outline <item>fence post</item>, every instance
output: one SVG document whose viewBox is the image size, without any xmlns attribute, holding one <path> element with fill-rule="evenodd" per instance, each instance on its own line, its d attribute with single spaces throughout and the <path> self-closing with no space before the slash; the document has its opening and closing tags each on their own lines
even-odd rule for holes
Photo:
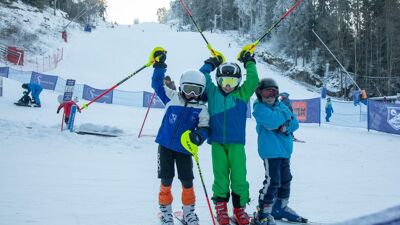
<svg viewBox="0 0 400 225">
<path fill-rule="evenodd" d="M 3 95 L 3 77 L 0 76 L 0 97 L 4 96 Z"/>
</svg>

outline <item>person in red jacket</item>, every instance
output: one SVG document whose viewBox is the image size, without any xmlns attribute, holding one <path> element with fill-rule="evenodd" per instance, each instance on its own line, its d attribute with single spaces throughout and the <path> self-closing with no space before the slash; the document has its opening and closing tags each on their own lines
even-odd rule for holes
<svg viewBox="0 0 400 225">
<path fill-rule="evenodd" d="M 76 97 L 74 100 L 66 101 L 67 102 L 62 102 L 59 106 L 57 110 L 57 115 L 63 107 L 64 111 L 64 117 L 65 115 L 64 121 L 67 125 L 68 124 L 70 116 L 72 106 L 74 105 L 76 106 L 79 113 L 81 113 L 81 109 L 77 104 L 78 100 Z"/>
</svg>

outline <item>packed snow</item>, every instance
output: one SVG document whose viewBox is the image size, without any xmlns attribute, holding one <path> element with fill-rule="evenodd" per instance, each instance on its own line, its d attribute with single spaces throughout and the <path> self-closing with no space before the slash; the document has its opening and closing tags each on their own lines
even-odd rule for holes
<svg viewBox="0 0 400 225">
<path fill-rule="evenodd" d="M 137 138 L 147 108 L 141 108 L 95 103 L 76 116 L 76 126 L 89 123 L 95 126 L 107 126 L 122 130 L 119 137 L 109 138 L 74 134 L 68 131 L 60 132 L 61 114 L 56 114 L 58 93 L 46 90 L 41 93 L 42 108 L 17 107 L 13 104 L 22 94 L 21 83 L 4 78 L 4 96 L 0 98 L 0 134 L 2 138 L 0 148 L 0 225 L 38 224 L 43 225 L 66 225 L 77 224 L 116 225 L 129 224 L 152 225 L 157 223 L 159 181 L 157 177 L 157 145 L 154 140 L 164 112 L 160 109 L 151 109 L 144 128 L 143 137 Z M 290 206 L 310 221 L 324 224 L 340 222 L 397 205 L 400 199 L 400 181 L 398 177 L 400 153 L 399 149 L 400 139 L 397 135 L 368 131 L 364 128 L 351 128 L 324 124 L 302 124 L 294 135 L 306 143 L 295 143 L 292 164 L 293 179 Z M 69 34 L 69 42 L 64 48 L 64 59 L 51 74 L 76 79 L 78 83 L 85 83 L 100 89 L 108 88 L 145 64 L 153 47 L 162 45 L 168 52 L 168 73 L 178 84 L 180 75 L 184 70 L 199 68 L 210 55 L 200 35 L 195 32 L 176 32 L 167 26 L 151 23 L 146 23 L 133 26 L 99 27 L 91 33 L 77 31 Z M 251 213 L 255 210 L 258 194 L 264 178 L 264 168 L 257 152 L 257 138 L 254 119 L 248 119 L 246 144 L 248 175 L 252 200 L 246 210 Z M 312 98 L 320 96 L 283 76 L 275 69 L 259 61 L 257 67 L 261 78 L 271 77 L 277 80 L 281 91 L 289 92 L 294 99 Z M 204 33 L 214 48 L 224 53 L 227 59 L 233 62 L 240 48 L 229 35 Z M 148 68 L 117 88 L 128 91 L 150 91 L 152 68 Z M 198 172 L 195 166 L 195 188 L 197 199 L 197 211 L 201 224 L 212 224 Z M 204 144 L 199 151 L 200 163 L 207 190 L 210 196 L 213 177 L 209 144 Z M 173 185 L 174 199 L 173 208 L 178 211 L 181 206 L 180 195 L 181 185 L 176 178 Z"/>
</svg>

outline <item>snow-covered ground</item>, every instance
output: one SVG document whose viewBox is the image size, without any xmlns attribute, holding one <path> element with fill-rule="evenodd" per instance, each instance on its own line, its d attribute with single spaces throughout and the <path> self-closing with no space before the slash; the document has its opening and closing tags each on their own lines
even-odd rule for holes
<svg viewBox="0 0 400 225">
<path fill-rule="evenodd" d="M 145 137 L 137 138 L 146 109 L 116 105 L 94 104 L 77 116 L 75 124 L 89 123 L 116 127 L 125 131 L 120 137 L 110 138 L 77 135 L 69 132 L 60 132 L 61 114 L 56 114 L 58 93 L 45 90 L 41 94 L 43 108 L 17 107 L 13 104 L 21 95 L 20 83 L 4 78 L 4 96 L 0 98 L 0 225 L 38 224 L 43 225 L 67 225 L 76 224 L 117 225 L 128 224 L 157 225 L 156 216 L 158 209 L 157 146 L 152 135 L 156 134 L 163 115 L 163 109 L 151 109 L 144 130 Z M 312 221 L 324 223 L 339 222 L 400 204 L 400 181 L 398 177 L 400 153 L 399 149 L 400 141 L 399 136 L 376 132 L 369 132 L 360 128 L 350 128 L 328 125 L 303 124 L 294 135 L 307 143 L 295 143 L 292 161 L 292 171 L 294 178 L 292 184 L 291 207 Z M 176 32 L 163 25 L 148 23 L 132 26 L 119 26 L 113 29 L 100 27 L 90 33 L 77 32 L 70 34 L 70 40 L 65 48 L 64 59 L 56 70 L 51 72 L 64 78 L 75 78 L 78 83 L 86 83 L 97 88 L 108 88 L 146 63 L 151 49 L 159 44 L 168 50 L 168 74 L 178 83 L 180 75 L 186 69 L 199 68 L 209 53 L 200 35 L 192 32 Z M 262 163 L 257 154 L 257 138 L 254 119 L 248 119 L 246 144 L 248 173 L 252 200 L 247 209 L 248 213 L 254 211 L 264 175 Z M 266 64 L 257 63 L 260 77 L 271 77 L 277 80 L 281 90 L 291 93 L 292 98 L 311 98 L 319 95 L 282 76 Z M 240 49 L 228 36 L 205 32 L 206 36 L 214 48 L 224 53 L 227 59 L 233 61 Z M 119 87 L 123 90 L 134 91 L 151 90 L 150 84 L 152 68 L 148 68 Z M 195 187 L 197 198 L 197 210 L 202 224 L 212 224 L 197 169 L 193 168 L 196 174 Z M 210 146 L 206 144 L 200 147 L 200 163 L 209 195 L 213 181 Z M 180 209 L 180 183 L 176 179 L 173 186 L 174 200 L 173 209 Z M 228 48 L 228 42 L 232 42 L 232 47 Z"/>
</svg>

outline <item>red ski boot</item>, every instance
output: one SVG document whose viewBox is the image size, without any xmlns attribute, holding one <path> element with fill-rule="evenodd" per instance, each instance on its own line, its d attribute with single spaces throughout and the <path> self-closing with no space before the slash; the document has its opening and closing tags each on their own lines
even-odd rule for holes
<svg viewBox="0 0 400 225">
<path fill-rule="evenodd" d="M 220 225 L 228 225 L 230 224 L 230 220 L 228 215 L 227 202 L 217 202 L 215 206 L 217 221 Z"/>
<path fill-rule="evenodd" d="M 246 225 L 250 224 L 250 219 L 248 215 L 245 211 L 245 210 L 244 206 L 243 208 L 234 208 L 234 213 L 233 217 L 238 225 Z"/>
</svg>

